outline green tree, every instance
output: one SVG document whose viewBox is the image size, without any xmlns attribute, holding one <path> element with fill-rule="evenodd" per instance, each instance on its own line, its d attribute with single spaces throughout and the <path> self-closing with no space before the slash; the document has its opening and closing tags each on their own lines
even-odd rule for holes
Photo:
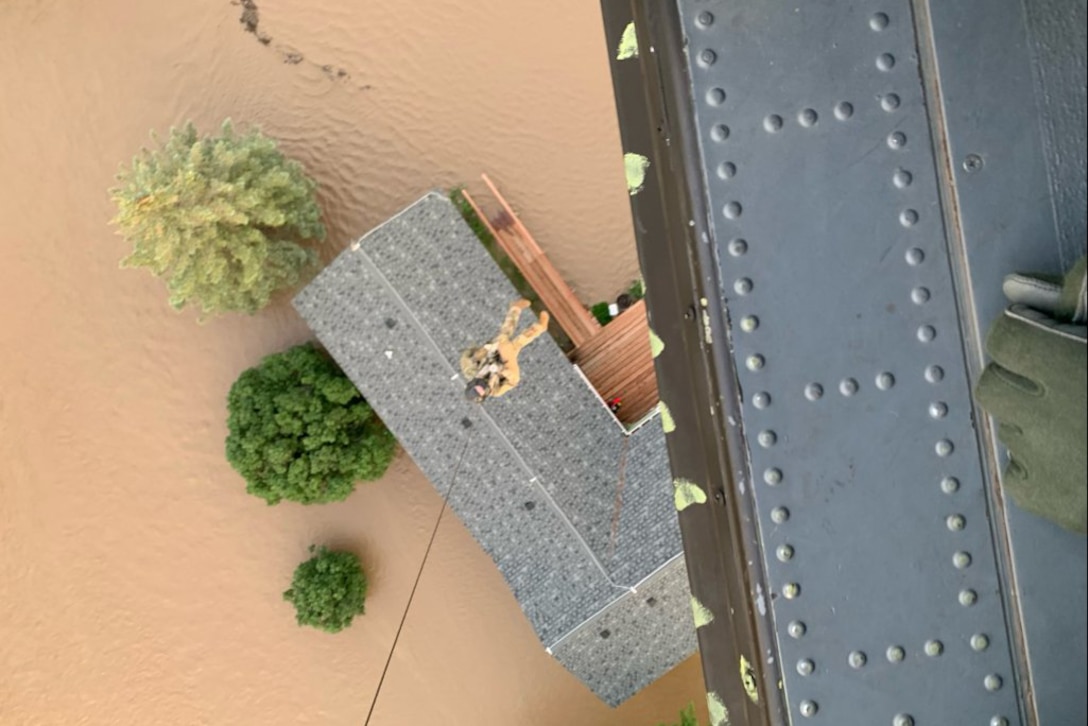
<svg viewBox="0 0 1088 726">
<path fill-rule="evenodd" d="M 300 564 L 294 572 L 291 588 L 283 593 L 283 599 L 295 605 L 297 624 L 314 627 L 331 633 L 338 632 L 351 625 L 354 616 L 364 614 L 364 605 L 367 588 L 367 581 L 358 558 L 350 552 L 330 551 L 322 546 L 312 558 Z M 316 547 L 310 546 L 310 552 L 314 553 Z"/>
<path fill-rule="evenodd" d="M 283 156 L 275 141 L 254 130 L 236 134 L 228 118 L 218 136 L 200 137 L 191 123 L 170 131 L 169 138 L 155 150 L 143 149 L 118 176 L 120 186 L 110 190 L 119 212 L 112 221 L 135 250 L 121 262 L 122 267 L 144 267 L 167 282 L 170 305 L 179 310 L 190 303 L 200 306 L 202 317 L 225 312 L 255 313 L 266 305 L 275 291 L 296 285 L 304 269 L 317 263 L 317 253 L 300 245 L 305 240 L 324 239 L 325 231 L 315 199 L 316 184 L 306 176 L 301 165 Z"/>
<path fill-rule="evenodd" d="M 395 439 L 348 378 L 325 353 L 306 343 L 265 358 L 259 365 L 244 372 L 233 385 L 228 396 L 228 436 L 226 442 L 226 458 L 247 481 L 247 491 L 275 505 L 283 499 L 308 504 L 343 500 L 354 490 L 355 481 L 380 479 L 393 459 Z"/>
</svg>

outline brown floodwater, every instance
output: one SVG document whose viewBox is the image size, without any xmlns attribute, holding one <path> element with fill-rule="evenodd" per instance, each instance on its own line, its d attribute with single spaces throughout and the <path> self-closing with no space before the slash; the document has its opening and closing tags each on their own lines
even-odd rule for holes
<svg viewBox="0 0 1088 726">
<path fill-rule="evenodd" d="M 225 396 L 236 375 L 268 354 L 312 337 L 284 299 L 256 317 L 229 317 L 198 326 L 193 313 L 172 313 L 162 284 L 143 272 L 117 269 L 128 247 L 106 224 L 113 211 L 107 193 L 118 165 L 148 141 L 147 132 L 191 119 L 208 130 L 227 117 L 260 125 L 317 178 L 330 231 L 326 257 L 427 190 L 491 174 L 586 303 L 615 295 L 638 273 L 598 5 L 594 0 L 369 2 L 259 0 L 252 33 L 238 21 L 244 8 L 227 0 L 186 0 L 181 2 L 6 0 L 0 4 L 0 616 L 0 724 L 22 725 L 363 724 L 441 501 L 403 452 L 382 481 L 360 487 L 346 502 L 322 507 L 268 506 L 250 495 L 224 460 Z M 699 663 L 693 657 L 617 710 L 607 708 L 543 651 L 494 565 L 454 518 L 442 525 L 374 712 L 372 725 L 652 726 L 703 695 Z M 297 627 L 281 594 L 312 541 L 352 549 L 363 558 L 371 583 L 366 615 L 336 637 Z"/>
</svg>

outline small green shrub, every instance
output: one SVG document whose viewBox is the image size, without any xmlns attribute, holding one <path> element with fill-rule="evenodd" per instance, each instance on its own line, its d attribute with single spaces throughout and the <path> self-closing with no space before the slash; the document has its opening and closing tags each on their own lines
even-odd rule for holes
<svg viewBox="0 0 1088 726">
<path fill-rule="evenodd" d="M 228 118 L 218 136 L 199 136 L 192 124 L 170 131 L 169 138 L 155 150 L 144 149 L 117 175 L 121 185 L 110 191 L 119 213 L 112 221 L 135 249 L 122 262 L 122 267 L 144 267 L 167 282 L 170 305 L 179 310 L 189 303 L 198 305 L 204 315 L 241 311 L 253 314 L 267 304 L 275 291 L 297 284 L 303 270 L 317 262 L 317 253 L 298 244 L 305 240 L 324 239 L 325 231 L 315 197 L 316 184 L 306 176 L 301 165 L 282 156 L 275 141 L 254 130 L 236 134 Z"/>
<path fill-rule="evenodd" d="M 609 311 L 609 302 L 600 302 L 591 306 L 590 310 L 595 319 L 603 326 L 608 324 L 613 319 Z"/>
<path fill-rule="evenodd" d="M 643 279 L 640 277 L 634 281 L 628 289 L 626 294 L 630 295 L 633 300 L 637 301 L 645 297 L 645 288 Z"/>
<path fill-rule="evenodd" d="M 690 703 L 680 713 L 680 722 L 674 726 L 699 726 L 697 718 L 695 714 L 694 705 Z M 668 726 L 665 724 L 659 724 L 659 726 Z"/>
<path fill-rule="evenodd" d="M 305 504 L 322 503 L 343 500 L 354 490 L 355 481 L 380 479 L 393 459 L 395 439 L 348 378 L 327 355 L 308 343 L 265 358 L 259 365 L 244 372 L 233 385 L 228 396 L 228 437 L 226 441 L 226 459 L 247 481 L 247 491 L 275 505 L 284 499 Z"/>
<path fill-rule="evenodd" d="M 363 613 L 367 587 L 367 581 L 358 558 L 350 552 L 330 551 L 322 546 L 312 558 L 300 564 L 294 572 L 291 588 L 283 593 L 283 599 L 295 605 L 297 622 L 301 626 L 309 626 L 332 633 L 338 632 L 351 625 L 353 618 Z M 316 547 L 310 546 L 310 552 L 314 553 Z"/>
</svg>

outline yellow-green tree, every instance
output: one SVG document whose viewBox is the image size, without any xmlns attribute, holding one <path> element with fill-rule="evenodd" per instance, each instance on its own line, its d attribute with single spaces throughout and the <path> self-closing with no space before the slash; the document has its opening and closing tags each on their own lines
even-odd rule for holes
<svg viewBox="0 0 1088 726">
<path fill-rule="evenodd" d="M 154 149 L 143 149 L 118 176 L 120 185 L 110 191 L 119 211 L 113 222 L 135 250 L 121 262 L 122 267 L 144 267 L 167 282 L 170 305 L 179 310 L 189 304 L 198 305 L 203 316 L 235 311 L 253 313 L 264 307 L 276 291 L 297 284 L 303 270 L 317 262 L 316 252 L 301 245 L 306 241 L 324 239 L 325 231 L 315 197 L 316 184 L 305 174 L 301 165 L 281 154 L 275 141 L 254 130 L 237 133 L 228 118 L 217 135 L 200 137 L 192 124 L 170 131 L 169 138 Z"/>
</svg>

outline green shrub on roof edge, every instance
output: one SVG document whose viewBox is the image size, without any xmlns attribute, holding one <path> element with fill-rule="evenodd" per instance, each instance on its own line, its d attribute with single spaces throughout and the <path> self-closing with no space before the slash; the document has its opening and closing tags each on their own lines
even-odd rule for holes
<svg viewBox="0 0 1088 726">
<path fill-rule="evenodd" d="M 674 726 L 698 726 L 698 721 L 695 712 L 693 703 L 689 703 L 680 713 L 680 721 Z M 668 726 L 665 724 L 659 724 L 659 726 Z"/>
<path fill-rule="evenodd" d="M 307 504 L 341 501 L 352 493 L 356 481 L 380 479 L 394 458 L 395 439 L 349 379 L 328 355 L 307 343 L 265 358 L 259 365 L 242 373 L 228 393 L 228 431 L 225 455 L 232 466 L 246 480 L 248 492 L 265 500 L 270 505 L 286 500 Z"/>
</svg>

